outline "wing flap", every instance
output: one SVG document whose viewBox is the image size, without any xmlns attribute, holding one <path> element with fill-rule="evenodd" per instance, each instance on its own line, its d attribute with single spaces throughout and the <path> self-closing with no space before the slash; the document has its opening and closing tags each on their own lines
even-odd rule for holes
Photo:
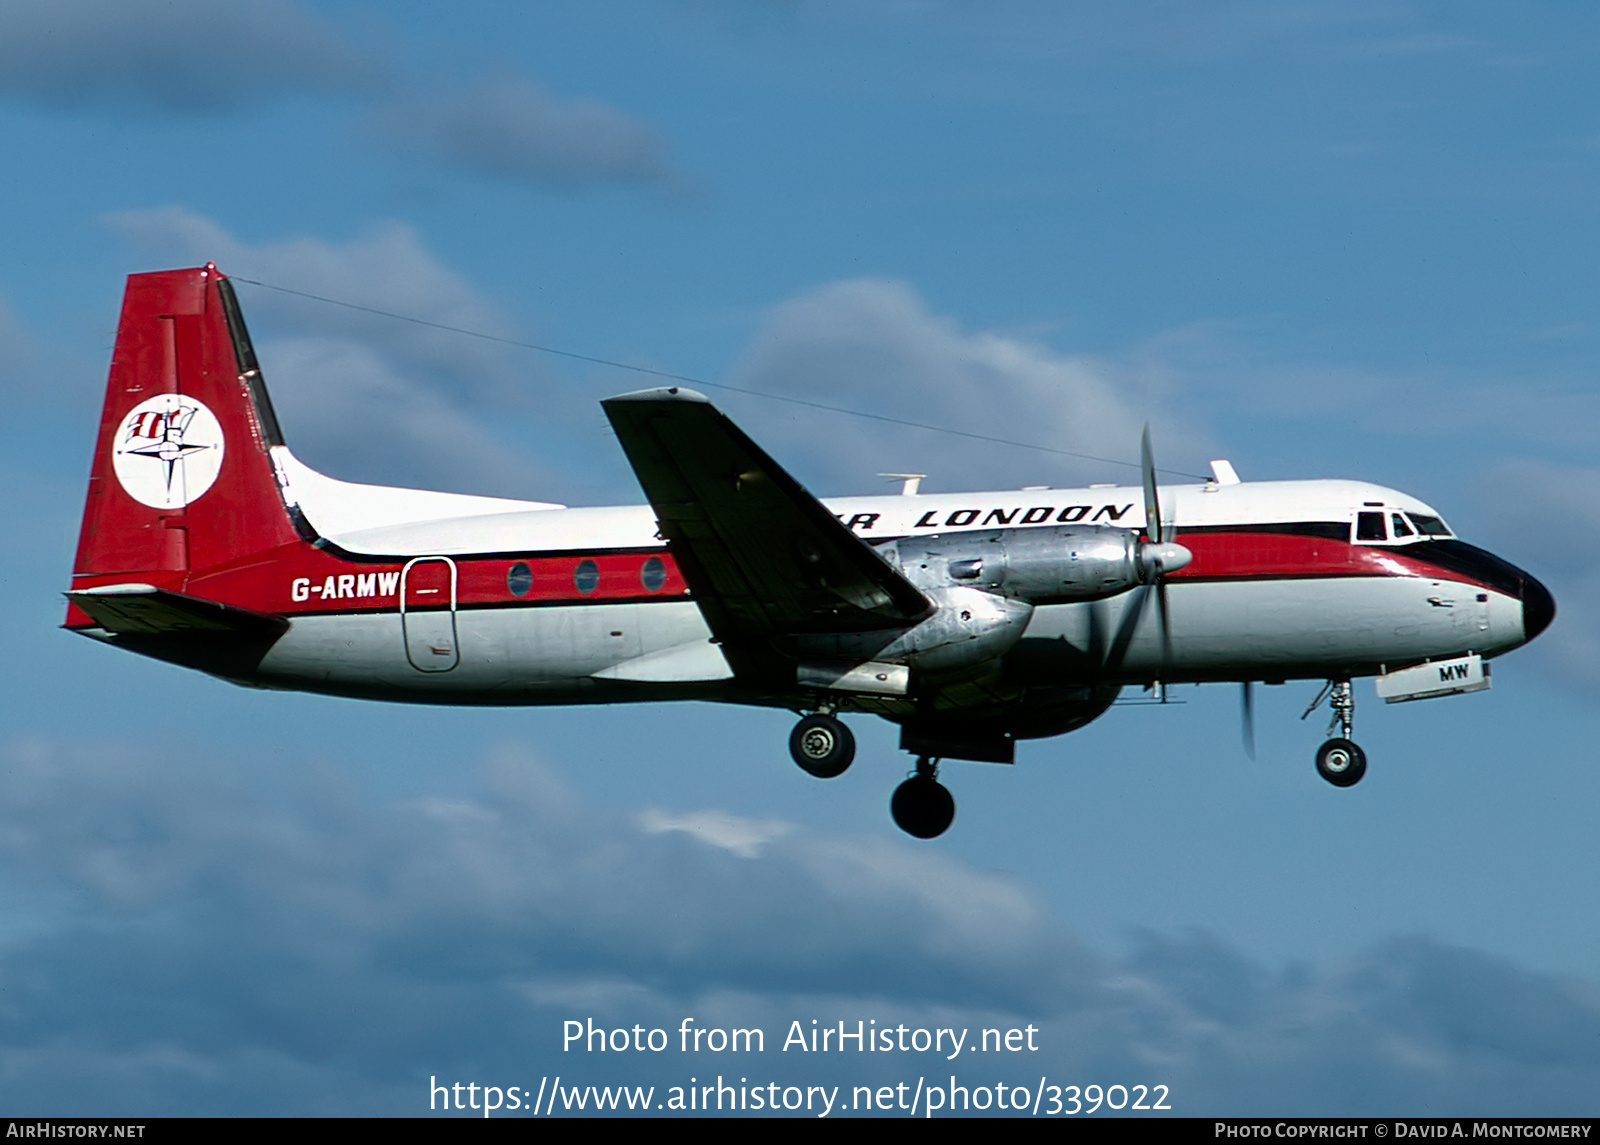
<svg viewBox="0 0 1600 1145">
<path fill-rule="evenodd" d="M 704 640 L 675 646 L 637 657 L 593 673 L 597 679 L 655 683 L 682 683 L 726 680 L 734 675 L 719 646 Z"/>
</svg>

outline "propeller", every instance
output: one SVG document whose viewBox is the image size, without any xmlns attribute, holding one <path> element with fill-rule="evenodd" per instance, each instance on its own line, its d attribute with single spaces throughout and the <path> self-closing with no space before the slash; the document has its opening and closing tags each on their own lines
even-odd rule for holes
<svg viewBox="0 0 1600 1145">
<path fill-rule="evenodd" d="M 1174 541 L 1175 521 L 1162 519 L 1149 428 L 1146 423 L 1141 438 L 1141 466 L 1146 518 L 1146 539 L 1137 545 L 1135 556 L 1136 564 L 1142 583 L 1138 590 L 1138 599 L 1126 610 L 1113 639 L 1107 664 L 1114 669 L 1119 667 L 1152 596 L 1155 600 L 1162 639 L 1162 664 L 1164 669 L 1171 659 L 1171 635 L 1167 596 L 1164 578 L 1167 573 L 1183 568 L 1192 561 L 1192 552 Z"/>
<path fill-rule="evenodd" d="M 1193 559 L 1190 550 L 1174 541 L 1175 521 L 1162 522 L 1148 423 L 1146 424 L 1141 437 L 1141 467 L 1146 513 L 1146 540 L 1138 546 L 1138 559 L 1141 573 L 1146 584 L 1159 584 L 1163 574 L 1184 568 Z"/>
<path fill-rule="evenodd" d="M 1253 683 L 1247 680 L 1241 682 L 1241 730 L 1244 749 L 1249 759 L 1254 760 L 1256 756 L 1253 707 Z"/>
</svg>

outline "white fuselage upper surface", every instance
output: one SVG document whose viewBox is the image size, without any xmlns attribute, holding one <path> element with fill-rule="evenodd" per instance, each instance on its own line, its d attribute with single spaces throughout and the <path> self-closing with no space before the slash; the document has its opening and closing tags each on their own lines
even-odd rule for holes
<svg viewBox="0 0 1600 1145">
<path fill-rule="evenodd" d="M 279 447 L 288 480 L 285 492 L 324 538 L 349 552 L 362 554 L 451 555 L 514 551 L 580 551 L 658 546 L 656 517 L 648 505 L 570 508 L 554 504 L 350 484 L 316 475 Z M 821 498 L 825 505 L 867 542 L 915 534 L 1056 524 L 1089 524 L 1141 528 L 1144 521 L 1143 491 L 1135 486 L 1104 485 L 1079 488 Z M 1170 486 L 1161 488 L 1164 515 L 1181 532 L 1191 528 L 1321 521 L 1351 521 L 1359 506 L 1374 505 L 1437 516 L 1434 510 L 1414 497 L 1363 481 L 1311 480 Z"/>
</svg>

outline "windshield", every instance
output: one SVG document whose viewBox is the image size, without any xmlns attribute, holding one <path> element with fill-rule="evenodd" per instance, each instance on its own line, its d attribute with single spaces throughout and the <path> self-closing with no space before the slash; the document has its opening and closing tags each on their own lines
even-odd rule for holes
<svg viewBox="0 0 1600 1145">
<path fill-rule="evenodd" d="M 1454 535 L 1447 525 L 1439 517 L 1413 513 L 1406 514 L 1418 532 L 1425 536 L 1434 537 L 1450 537 Z"/>
<path fill-rule="evenodd" d="M 1439 517 L 1415 512 L 1408 513 L 1392 509 L 1374 509 L 1358 512 L 1354 532 L 1355 543 L 1406 544 L 1437 538 L 1453 538 L 1453 532 Z"/>
</svg>

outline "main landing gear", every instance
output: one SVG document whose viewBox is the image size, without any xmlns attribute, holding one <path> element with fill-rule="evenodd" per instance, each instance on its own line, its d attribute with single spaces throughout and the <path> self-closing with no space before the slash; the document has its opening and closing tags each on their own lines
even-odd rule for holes
<svg viewBox="0 0 1600 1145">
<path fill-rule="evenodd" d="M 930 757 L 918 758 L 915 773 L 896 788 L 891 801 L 891 813 L 896 825 L 914 837 L 928 839 L 939 836 L 951 825 L 955 812 L 954 798 L 937 779 L 937 760 Z M 833 778 L 842 774 L 854 760 L 855 740 L 848 727 L 826 707 L 798 721 L 791 734 L 789 744 L 792 757 L 804 771 L 819 778 Z"/>
<path fill-rule="evenodd" d="M 855 750 L 854 736 L 846 725 L 826 710 L 820 710 L 815 714 L 803 718 L 792 731 L 789 742 L 792 757 L 803 770 L 818 778 L 834 778 L 844 773 L 853 761 Z"/>
<path fill-rule="evenodd" d="M 1316 766 L 1319 773 L 1327 782 L 1339 787 L 1350 787 L 1359 782 L 1366 772 L 1367 762 L 1364 751 L 1352 741 L 1354 701 L 1349 680 L 1331 681 L 1306 712 L 1307 716 L 1319 705 L 1324 695 L 1328 696 L 1333 715 L 1329 728 L 1330 735 L 1336 726 L 1341 734 L 1326 741 L 1317 751 Z"/>
</svg>

